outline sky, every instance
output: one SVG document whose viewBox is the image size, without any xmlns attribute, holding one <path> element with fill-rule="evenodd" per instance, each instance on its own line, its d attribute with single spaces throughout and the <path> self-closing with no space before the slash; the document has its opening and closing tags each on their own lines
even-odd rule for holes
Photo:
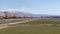
<svg viewBox="0 0 60 34">
<path fill-rule="evenodd" d="M 55 15 L 60 15 L 60 0 L 0 0 L 0 10 L 16 10 L 20 11 L 25 12 L 36 14 L 42 14 Z"/>
</svg>

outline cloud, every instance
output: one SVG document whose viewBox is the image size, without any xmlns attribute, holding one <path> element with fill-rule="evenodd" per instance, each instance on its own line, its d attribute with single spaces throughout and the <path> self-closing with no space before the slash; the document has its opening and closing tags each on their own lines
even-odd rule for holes
<svg viewBox="0 0 60 34">
<path fill-rule="evenodd" d="M 17 11 L 24 12 L 33 13 L 37 13 L 36 10 L 35 10 L 31 8 L 20 8 L 18 9 L 10 9 L 0 10 L 1 11 L 10 11 L 8 12 Z"/>
<path fill-rule="evenodd" d="M 56 15 L 60 15 L 60 10 L 50 10 L 52 9 L 48 10 L 39 10 L 31 8 L 21 7 L 23 8 L 15 9 L 10 9 L 0 10 L 1 11 L 7 11 L 11 12 L 16 11 L 24 12 L 36 14 L 45 14 Z"/>
</svg>

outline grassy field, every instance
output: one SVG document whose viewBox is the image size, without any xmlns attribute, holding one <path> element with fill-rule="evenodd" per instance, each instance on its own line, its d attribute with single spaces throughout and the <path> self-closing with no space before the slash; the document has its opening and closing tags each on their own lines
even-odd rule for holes
<svg viewBox="0 0 60 34">
<path fill-rule="evenodd" d="M 42 19 L 40 19 L 29 22 L 23 24 L 60 24 L 60 18 L 40 18 Z M 13 20 L 33 20 L 29 18 L 22 19 L 18 18 L 19 19 L 5 19 L 1 20 L 0 18 L 0 22 L 3 22 Z"/>
<path fill-rule="evenodd" d="M 12 20 L 30 20 L 26 18 L 25 19 L 19 18 L 11 18 L 9 19 L 0 19 L 0 22 L 4 22 Z"/>
<path fill-rule="evenodd" d="M 24 27 L 11 27 L 3 29 L 0 30 L 0 34 L 60 34 L 60 27 L 34 27 L 28 26 L 30 27 L 26 26 Z"/>
<path fill-rule="evenodd" d="M 43 18 L 41 19 L 40 19 L 33 21 L 25 23 L 23 24 L 60 24 L 60 18 Z"/>
<path fill-rule="evenodd" d="M 1 21 L 5 21 L 16 20 L 21 20 L 19 19 L 0 19 L 0 23 Z"/>
<path fill-rule="evenodd" d="M 13 25 L 11 26 L 13 27 L 3 28 L 5 29 L 0 29 L 0 34 L 60 34 L 60 27 L 54 26 L 49 26 L 51 27 L 45 26 L 33 26 L 33 24 L 60 24 L 60 18 L 42 18 L 44 19 L 40 19 L 33 21 L 25 23 L 21 23 L 24 24 L 32 24 L 32 26 L 23 26 L 25 25 L 21 26 L 21 24 L 17 24 L 17 26 Z M 20 25 L 20 26 L 19 27 L 19 25 Z"/>
</svg>

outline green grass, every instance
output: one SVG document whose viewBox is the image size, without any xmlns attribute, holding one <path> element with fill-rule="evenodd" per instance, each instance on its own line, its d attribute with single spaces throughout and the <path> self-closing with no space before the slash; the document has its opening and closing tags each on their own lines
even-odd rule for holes
<svg viewBox="0 0 60 34">
<path fill-rule="evenodd" d="M 22 24 L 60 24 L 60 18 L 42 18 L 44 19 L 40 19 L 33 21 L 25 23 Z"/>
<path fill-rule="evenodd" d="M 10 19 L 8 18 L 8 19 L 0 19 L 0 22 L 10 21 L 10 20 L 27 20 L 27 19 L 22 19 L 22 18 L 10 18 Z M 29 20 L 29 19 L 28 19 Z"/>
<path fill-rule="evenodd" d="M 3 29 L 0 30 L 0 34 L 60 34 L 60 27 L 34 27 L 28 26 L 30 27 L 26 26 L 24 27 L 11 27 Z"/>
<path fill-rule="evenodd" d="M 57 27 L 53 26 L 49 27 L 45 26 L 39 26 L 41 27 L 37 26 L 19 26 L 21 24 L 17 24 L 18 26 L 13 26 L 8 28 L 0 29 L 0 34 L 60 34 L 60 27 L 59 27 L 55 26 Z M 57 18 L 43 18 L 45 19 L 41 19 L 29 22 L 25 23 L 22 24 L 60 24 L 60 18 L 55 19 Z"/>
</svg>

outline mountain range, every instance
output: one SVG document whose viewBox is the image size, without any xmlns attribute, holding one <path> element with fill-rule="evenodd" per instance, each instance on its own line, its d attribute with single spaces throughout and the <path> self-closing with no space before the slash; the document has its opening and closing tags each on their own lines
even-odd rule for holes
<svg viewBox="0 0 60 34">
<path fill-rule="evenodd" d="M 20 14 L 26 15 L 37 16 L 50 16 L 47 14 L 35 14 L 22 11 L 8 11 L 10 12 Z"/>
<path fill-rule="evenodd" d="M 10 10 L 6 10 L 4 11 L 9 12 L 19 14 L 24 15 L 33 16 L 37 16 L 35 17 L 40 16 L 56 16 L 58 15 L 54 15 L 42 14 L 35 14 L 22 11 L 15 10 L 9 11 Z M 2 12 L 4 12 L 3 10 Z"/>
</svg>

